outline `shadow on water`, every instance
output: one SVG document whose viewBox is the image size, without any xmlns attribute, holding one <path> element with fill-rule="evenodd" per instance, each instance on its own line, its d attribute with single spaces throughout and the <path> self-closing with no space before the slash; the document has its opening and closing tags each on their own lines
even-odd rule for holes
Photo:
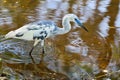
<svg viewBox="0 0 120 80">
<path fill-rule="evenodd" d="M 0 18 L 0 74 L 1 78 L 6 78 L 9 80 L 17 79 L 20 80 L 20 79 L 27 80 L 91 80 L 93 79 L 98 80 L 105 79 L 103 80 L 111 79 L 115 80 L 119 79 L 120 73 L 120 37 L 120 31 L 119 18 L 120 14 L 117 6 L 119 5 L 116 0 L 116 2 L 108 0 L 104 1 L 90 0 L 81 1 L 77 0 L 76 1 L 68 0 L 70 1 L 57 0 L 53 0 L 51 3 L 51 0 L 45 0 L 47 1 L 41 0 L 42 1 L 37 0 L 33 0 L 19 1 L 21 0 L 13 1 L 3 0 L 0 4 Z M 10 39 L 6 40 L 4 39 L 4 35 L 11 30 L 17 29 L 27 23 L 38 20 L 46 20 L 50 19 L 54 21 L 60 26 L 62 27 L 61 22 L 63 16 L 68 13 L 75 13 L 81 20 L 87 28 L 88 28 L 89 32 L 85 32 L 84 30 L 78 28 L 76 25 L 72 24 L 72 30 L 68 33 L 63 35 L 57 36 L 51 39 L 47 39 L 45 42 L 46 44 L 45 49 L 45 53 L 42 61 L 41 58 L 42 54 L 41 52 L 41 48 L 38 44 L 34 50 L 32 54 L 33 57 L 35 61 L 35 65 L 32 61 L 28 53 L 29 53 L 30 50 L 34 42 L 30 42 L 22 40 Z M 115 13 L 111 12 L 114 9 L 110 6 L 115 6 L 116 11 Z"/>
</svg>

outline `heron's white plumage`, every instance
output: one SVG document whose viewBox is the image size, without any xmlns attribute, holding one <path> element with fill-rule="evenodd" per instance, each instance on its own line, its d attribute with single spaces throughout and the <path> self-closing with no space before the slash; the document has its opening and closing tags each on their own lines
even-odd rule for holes
<svg viewBox="0 0 120 80">
<path fill-rule="evenodd" d="M 70 31 L 71 29 L 70 21 L 76 22 L 78 25 L 82 27 L 86 30 L 87 30 L 80 22 L 77 16 L 73 14 L 68 14 L 64 16 L 62 22 L 63 28 L 60 28 L 55 25 L 56 24 L 51 21 L 38 21 L 24 25 L 24 26 L 16 30 L 12 31 L 10 31 L 7 35 L 6 33 L 5 38 L 14 38 L 28 40 L 40 41 L 45 39 L 46 38 L 50 37 L 51 36 L 57 35 L 64 34 Z"/>
<path fill-rule="evenodd" d="M 16 30 L 12 31 L 10 31 L 7 35 L 6 33 L 5 38 L 14 38 L 28 40 L 34 40 L 34 38 L 32 37 L 36 36 L 36 37 L 41 35 L 43 34 L 39 34 L 41 33 L 39 32 L 46 31 L 47 35 L 46 38 L 50 36 L 51 36 L 51 35 L 54 30 L 55 26 L 56 25 L 52 24 L 52 22 L 46 21 L 39 21 L 35 22 L 25 25 L 22 27 Z M 47 22 L 51 23 L 51 26 L 50 24 L 47 24 Z M 46 25 L 42 23 L 46 22 Z M 45 36 L 44 33 L 43 36 Z M 41 23 L 43 24 L 40 24 Z"/>
</svg>

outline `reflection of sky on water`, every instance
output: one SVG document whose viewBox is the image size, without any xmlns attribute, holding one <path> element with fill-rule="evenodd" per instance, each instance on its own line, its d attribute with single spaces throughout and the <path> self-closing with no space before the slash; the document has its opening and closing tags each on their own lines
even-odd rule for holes
<svg viewBox="0 0 120 80">
<path fill-rule="evenodd" d="M 19 54 L 24 54 L 25 52 L 23 48 L 21 48 L 21 43 L 20 42 L 16 42 L 9 40 L 1 42 L 0 43 L 0 53 L 3 53 L 7 50 L 11 52 L 12 53 L 16 54 L 21 53 Z"/>
<path fill-rule="evenodd" d="M 56 0 L 51 2 L 51 0 L 46 0 L 48 1 L 43 1 L 42 4 L 41 4 L 37 7 L 38 15 L 39 19 L 45 19 L 48 17 L 45 15 L 49 15 L 51 12 L 49 11 L 56 10 L 52 12 L 55 12 L 51 14 L 54 20 L 55 16 L 58 17 L 59 17 L 63 14 L 67 14 L 68 13 L 68 9 L 71 7 L 72 7 L 73 12 L 80 15 L 79 18 L 80 16 L 81 22 L 85 22 L 89 19 L 94 19 L 92 18 L 93 16 L 95 11 L 94 11 L 96 8 L 96 0 L 92 1 L 94 0 L 89 0 L 86 2 L 86 6 L 83 6 L 83 2 L 81 1 L 76 2 L 76 4 L 71 5 L 73 6 L 69 6 L 68 2 L 66 1 L 58 0 L 57 2 Z"/>
<path fill-rule="evenodd" d="M 9 15 L 9 10 L 5 8 L 1 8 L 0 11 L 0 17 L 1 15 L 0 20 L 0 25 L 7 24 L 11 24 L 12 22 L 12 18 L 10 14 Z"/>
<path fill-rule="evenodd" d="M 99 3 L 98 10 L 102 13 L 103 13 L 107 12 L 107 8 L 109 5 L 111 1 L 112 0 L 101 0 Z"/>
<path fill-rule="evenodd" d="M 120 27 L 120 2 L 119 4 L 119 8 L 117 16 L 116 15 L 115 27 Z M 116 28 L 116 29 L 120 29 L 120 28 Z M 120 31 L 119 30 L 119 32 L 120 32 Z"/>
<path fill-rule="evenodd" d="M 96 7 L 96 0 L 89 0 L 86 2 L 86 6 L 83 6 L 83 4 L 81 4 L 80 11 L 81 16 L 82 14 L 81 18 L 82 22 L 85 22 L 89 19 L 91 19 L 92 21 L 93 17 Z M 79 3 L 80 3 L 80 2 L 79 1 Z"/>
<path fill-rule="evenodd" d="M 53 20 L 54 19 L 55 22 L 57 18 L 58 19 L 57 17 L 61 17 L 62 14 L 66 14 L 68 13 L 68 9 L 71 7 L 72 7 L 73 12 L 76 14 L 80 15 L 81 22 L 85 22 L 90 19 L 91 20 L 93 20 L 94 15 L 96 8 L 102 13 L 105 13 L 107 11 L 107 7 L 108 7 L 111 0 L 107 0 L 103 1 L 105 0 L 99 1 L 98 9 L 97 6 L 97 0 L 87 0 L 84 4 L 82 0 L 78 1 L 75 1 L 76 4 L 71 5 L 73 6 L 69 6 L 69 5 L 68 1 L 56 0 L 47 0 L 45 1 L 40 1 L 40 3 L 37 7 L 36 10 L 38 15 L 37 19 L 41 20 L 48 19 L 48 15 L 47 17 L 48 14 L 50 18 L 51 16 Z M 5 14 L 6 14 L 6 15 L 5 20 L 1 18 L 0 19 L 1 24 L 4 24 L 2 23 L 7 24 L 5 23 L 9 24 L 12 23 L 12 19 L 8 13 L 9 13 L 7 10 L 7 15 L 6 12 L 1 15 Z M 28 18 L 29 20 L 35 17 L 28 15 Z"/>
<path fill-rule="evenodd" d="M 119 48 L 120 48 L 120 2 L 119 4 L 119 8 L 118 13 L 116 17 L 115 25 L 116 29 L 115 41 L 115 45 Z M 120 49 L 118 49 L 118 53 L 120 53 Z"/>
<path fill-rule="evenodd" d="M 56 19 L 56 16 L 59 16 L 60 17 L 61 13 L 63 12 L 63 13 L 66 13 L 68 8 L 68 3 L 66 1 L 64 2 L 62 0 L 47 0 L 47 1 L 43 1 L 42 4 L 41 4 L 37 7 L 37 11 L 38 11 L 38 17 L 39 17 L 39 19 L 47 19 L 48 18 L 48 16 L 45 15 L 49 15 L 49 17 L 52 17 L 53 20 L 54 18 Z M 51 14 L 51 12 L 54 12 Z M 49 14 L 51 14 L 51 16 Z M 53 10 L 53 11 L 52 11 Z M 54 11 L 55 10 L 55 11 Z M 56 21 L 56 20 L 55 21 Z"/>
<path fill-rule="evenodd" d="M 104 17 L 102 21 L 101 21 L 99 25 L 99 29 L 102 34 L 103 37 L 107 37 L 109 35 L 108 32 L 110 27 L 109 24 L 109 18 L 111 17 L 108 16 L 106 17 Z"/>
<path fill-rule="evenodd" d="M 44 4 L 47 9 L 49 9 L 53 10 L 57 9 L 57 8 L 60 2 L 61 4 L 62 0 L 46 0 L 46 2 Z"/>
<path fill-rule="evenodd" d="M 68 37 L 68 39 L 70 43 L 70 44 L 67 45 L 66 48 L 67 51 L 72 53 L 76 53 L 83 56 L 87 56 L 88 50 L 88 46 L 84 44 L 86 43 L 83 43 L 83 40 L 79 37 L 79 33 L 77 32 L 71 32 Z"/>
</svg>

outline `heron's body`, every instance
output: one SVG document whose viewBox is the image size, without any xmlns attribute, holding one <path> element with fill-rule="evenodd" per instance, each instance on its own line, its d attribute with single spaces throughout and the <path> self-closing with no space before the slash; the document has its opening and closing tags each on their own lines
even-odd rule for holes
<svg viewBox="0 0 120 80">
<path fill-rule="evenodd" d="M 38 21 L 36 22 L 30 23 L 26 25 L 25 25 L 22 27 L 14 31 L 9 32 L 6 36 L 6 38 L 13 38 L 22 39 L 30 41 L 37 39 L 38 40 L 44 40 L 44 39 L 49 37 L 55 35 L 56 31 L 58 28 L 52 21 Z"/>
<path fill-rule="evenodd" d="M 68 14 L 64 16 L 62 22 L 63 27 L 61 28 L 56 26 L 54 22 L 50 21 L 39 21 L 27 24 L 20 28 L 16 30 L 12 31 L 9 32 L 9 33 L 5 35 L 5 38 L 14 38 L 26 40 L 31 41 L 35 41 L 33 47 L 30 52 L 30 56 L 31 54 L 31 53 L 34 47 L 41 41 L 41 45 L 43 48 L 43 54 L 44 52 L 44 41 L 45 39 L 53 36 L 56 35 L 64 34 L 70 31 L 71 29 L 70 21 L 77 23 L 77 24 L 87 31 L 87 30 L 82 24 L 76 15 L 72 14 Z"/>
</svg>

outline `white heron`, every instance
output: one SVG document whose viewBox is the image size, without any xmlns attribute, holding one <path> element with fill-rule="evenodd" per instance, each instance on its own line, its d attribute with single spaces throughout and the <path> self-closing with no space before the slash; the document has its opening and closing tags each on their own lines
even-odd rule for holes
<svg viewBox="0 0 120 80">
<path fill-rule="evenodd" d="M 74 14 L 68 14 L 64 16 L 62 20 L 62 24 L 63 28 L 61 28 L 57 27 L 55 23 L 51 21 L 38 21 L 27 24 L 20 28 L 16 30 L 12 31 L 11 31 L 5 35 L 5 38 L 14 38 L 26 40 L 30 41 L 34 41 L 33 47 L 32 48 L 29 53 L 29 54 L 31 57 L 33 59 L 31 54 L 35 46 L 40 42 L 41 42 L 42 49 L 43 47 L 42 53 L 44 53 L 44 41 L 45 39 L 50 37 L 52 36 L 64 34 L 70 31 L 71 29 L 71 25 L 70 23 L 71 21 L 77 23 L 78 25 L 79 26 L 86 30 L 87 31 L 88 31 L 83 25 L 80 21 L 78 17 Z"/>
</svg>

